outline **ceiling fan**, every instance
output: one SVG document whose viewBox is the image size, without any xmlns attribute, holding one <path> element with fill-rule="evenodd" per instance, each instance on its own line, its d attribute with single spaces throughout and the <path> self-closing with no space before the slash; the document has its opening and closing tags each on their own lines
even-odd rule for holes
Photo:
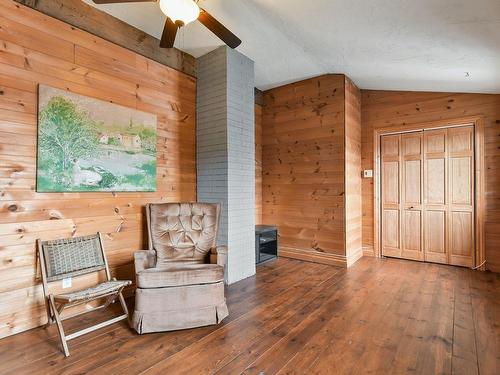
<svg viewBox="0 0 500 375">
<path fill-rule="evenodd" d="M 210 30 L 226 44 L 233 49 L 237 47 L 241 44 L 241 40 L 205 10 L 198 6 L 198 0 L 91 0 L 96 4 L 140 3 L 145 2 L 158 2 L 161 10 L 167 17 L 161 38 L 160 45 L 161 48 L 173 48 L 177 32 L 180 28 L 191 22 L 197 20 Z"/>
</svg>

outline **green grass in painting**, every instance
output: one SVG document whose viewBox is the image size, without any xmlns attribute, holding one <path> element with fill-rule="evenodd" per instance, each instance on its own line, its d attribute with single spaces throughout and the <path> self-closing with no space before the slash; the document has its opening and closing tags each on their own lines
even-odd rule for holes
<svg viewBox="0 0 500 375">
<path fill-rule="evenodd" d="M 152 191 L 156 190 L 156 178 L 151 177 L 156 175 L 156 163 L 152 161 L 152 162 L 142 164 L 140 168 L 144 173 L 126 175 L 123 182 L 134 185 L 139 185 L 145 187 L 148 191 Z"/>
</svg>

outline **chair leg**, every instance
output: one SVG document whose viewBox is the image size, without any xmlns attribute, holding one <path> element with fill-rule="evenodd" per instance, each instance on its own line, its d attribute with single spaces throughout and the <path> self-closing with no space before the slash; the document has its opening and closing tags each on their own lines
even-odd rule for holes
<svg viewBox="0 0 500 375">
<path fill-rule="evenodd" d="M 122 307 L 124 311 L 127 316 L 127 320 L 130 324 L 130 317 L 129 313 L 125 300 L 123 296 L 122 292 L 121 290 L 118 294 L 119 299 Z"/>
<path fill-rule="evenodd" d="M 48 321 L 44 327 L 45 328 L 49 327 L 50 325 L 54 323 L 54 320 L 50 304 L 49 298 L 48 295 L 45 299 L 45 303 L 47 314 Z"/>
<path fill-rule="evenodd" d="M 102 304 L 102 309 L 103 309 L 107 308 L 110 304 L 114 303 L 116 298 L 116 295 L 111 295 L 107 297 L 105 302 L 103 306 Z"/>
<path fill-rule="evenodd" d="M 70 353 L 68 348 L 66 339 L 65 334 L 59 312 L 56 307 L 55 301 L 53 296 L 51 294 L 49 298 L 50 305 L 52 309 L 56 323 L 61 341 L 63 347 L 64 353 L 66 357 L 69 357 Z"/>
</svg>

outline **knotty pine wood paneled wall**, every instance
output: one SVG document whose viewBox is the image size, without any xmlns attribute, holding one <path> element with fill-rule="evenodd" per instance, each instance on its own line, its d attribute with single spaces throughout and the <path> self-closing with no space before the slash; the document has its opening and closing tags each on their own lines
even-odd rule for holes
<svg viewBox="0 0 500 375">
<path fill-rule="evenodd" d="M 109 14 L 88 4 L 81 0 L 14 0 L 17 2 L 32 8 L 44 14 L 67 23 L 75 27 L 88 32 L 120 46 L 192 76 L 196 77 L 195 61 L 194 57 L 186 53 L 175 48 L 167 49 L 158 48 L 160 41 L 156 38 Z"/>
<path fill-rule="evenodd" d="M 36 270 L 35 239 L 49 239 L 103 232 L 106 250 L 114 276 L 134 280 L 132 253 L 146 246 L 144 214 L 144 206 L 147 202 L 196 200 L 195 149 L 195 102 L 196 80 L 191 77 L 56 20 L 9 0 L 0 0 L 0 338 L 46 323 L 40 282 Z M 154 193 L 51 193 L 39 194 L 35 192 L 37 121 L 37 87 L 39 83 L 154 113 L 157 117 L 158 191 Z M 73 278 L 73 286 L 81 287 L 95 281 L 92 277 Z"/>
<path fill-rule="evenodd" d="M 263 224 L 262 217 L 262 117 L 263 115 L 262 106 L 258 104 L 255 104 L 255 201 L 256 221 L 256 225 Z"/>
<path fill-rule="evenodd" d="M 483 116 L 485 127 L 485 193 L 486 197 L 485 208 L 485 241 L 487 268 L 494 271 L 500 272 L 500 95 L 443 93 L 382 91 L 362 90 L 362 169 L 373 169 L 373 129 L 396 125 L 400 126 L 423 123 L 446 119 L 455 119 L 467 116 Z M 362 187 L 363 197 L 363 246 L 365 255 L 373 254 L 373 210 L 374 188 L 372 179 L 363 179 Z"/>
<path fill-rule="evenodd" d="M 327 75 L 272 89 L 264 93 L 263 124 L 263 222 L 267 224 L 277 224 L 279 229 L 281 255 L 306 260 L 339 265 L 346 265 L 345 206 L 345 143 L 344 134 L 345 96 L 346 77 L 342 75 Z M 351 109 L 357 107 L 355 94 L 349 104 Z M 349 142 L 350 153 L 356 148 L 353 142 Z M 350 121 L 357 122 L 355 116 L 350 116 Z M 355 131 L 352 135 L 353 141 L 357 136 Z M 357 165 L 353 170 L 361 169 Z M 355 218 L 352 226 L 356 227 Z"/>
<path fill-rule="evenodd" d="M 362 245 L 362 229 L 361 172 L 361 92 L 348 77 L 345 77 L 345 177 L 345 214 L 346 250 L 347 266 L 351 265 L 363 256 Z"/>
</svg>

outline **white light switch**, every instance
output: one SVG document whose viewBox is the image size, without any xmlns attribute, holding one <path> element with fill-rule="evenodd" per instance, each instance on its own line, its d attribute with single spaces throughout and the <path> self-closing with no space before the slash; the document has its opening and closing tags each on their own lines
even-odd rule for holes
<svg viewBox="0 0 500 375">
<path fill-rule="evenodd" d="M 66 278 L 65 277 L 62 281 L 62 287 L 63 289 L 70 288 L 72 285 L 72 278 L 70 277 Z"/>
<path fill-rule="evenodd" d="M 363 173 L 363 177 L 366 178 L 372 178 L 373 176 L 373 170 L 364 170 Z"/>
</svg>

